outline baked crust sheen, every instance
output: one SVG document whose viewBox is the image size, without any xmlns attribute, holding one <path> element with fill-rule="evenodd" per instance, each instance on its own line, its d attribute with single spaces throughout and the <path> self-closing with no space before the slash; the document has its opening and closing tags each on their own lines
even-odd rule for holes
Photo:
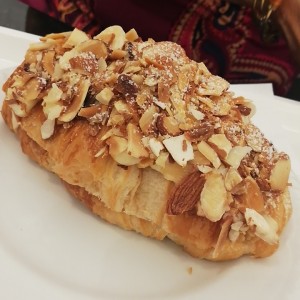
<svg viewBox="0 0 300 300">
<path fill-rule="evenodd" d="M 244 255 L 252 255 L 256 257 L 265 257 L 271 255 L 278 247 L 278 243 L 270 244 L 255 235 L 250 235 L 245 239 L 232 242 L 227 238 L 229 229 L 225 221 L 212 222 L 206 218 L 186 213 L 179 215 L 170 215 L 166 213 L 167 202 L 174 184 L 166 179 L 159 173 L 149 168 L 140 169 L 135 166 L 130 166 L 125 169 L 121 167 L 109 157 L 99 158 L 94 157 L 97 150 L 97 139 L 89 134 L 90 127 L 87 122 L 80 120 L 74 121 L 71 128 L 58 127 L 54 136 L 47 140 L 42 140 L 39 129 L 43 121 L 43 115 L 41 106 L 35 106 L 27 117 L 19 119 L 19 127 L 14 129 L 20 140 L 23 152 L 43 167 L 54 173 L 60 177 L 71 194 L 85 205 L 94 213 L 110 223 L 115 224 L 127 230 L 133 230 L 147 236 L 161 240 L 167 237 L 183 247 L 185 251 L 196 257 L 217 261 L 234 259 Z M 269 215 L 277 222 L 278 227 L 277 234 L 281 233 L 291 214 L 291 202 L 287 187 L 284 192 L 279 194 L 276 200 L 276 205 L 268 210 Z M 11 109 L 5 100 L 1 112 L 6 123 L 10 129 L 14 128 Z M 115 193 L 120 193 L 117 197 Z"/>
</svg>

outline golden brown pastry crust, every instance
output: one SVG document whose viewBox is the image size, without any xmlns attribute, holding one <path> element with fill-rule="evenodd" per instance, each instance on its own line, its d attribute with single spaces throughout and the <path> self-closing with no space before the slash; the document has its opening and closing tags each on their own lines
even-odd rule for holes
<svg viewBox="0 0 300 300">
<path fill-rule="evenodd" d="M 94 213 L 110 223 L 115 224 L 127 230 L 133 230 L 147 236 L 161 240 L 167 237 L 183 247 L 187 252 L 194 256 L 211 260 L 225 260 L 234 259 L 247 254 L 257 257 L 263 257 L 271 255 L 277 248 L 278 244 L 270 245 L 254 235 L 251 239 L 233 243 L 226 237 L 220 248 L 216 250 L 215 247 L 219 239 L 222 226 L 221 222 L 212 222 L 203 217 L 193 216 L 187 214 L 174 216 L 166 214 L 158 221 L 153 222 L 122 212 L 116 212 L 106 207 L 101 200 L 87 192 L 84 188 L 77 185 L 72 177 L 68 177 L 68 168 L 74 154 L 69 155 L 69 151 L 65 152 L 61 152 L 57 149 L 66 145 L 59 139 L 69 141 L 69 136 L 64 134 L 57 134 L 50 143 L 41 140 L 37 135 L 36 140 L 29 137 L 25 128 L 33 133 L 32 129 L 39 127 L 30 125 L 33 121 L 37 126 L 40 112 L 37 106 L 31 115 L 25 119 L 21 119 L 20 127 L 17 130 L 17 135 L 20 140 L 23 152 L 42 166 L 50 171 L 56 170 L 55 164 L 59 164 L 62 171 L 60 176 L 69 192 L 78 199 Z M 276 207 L 270 210 L 270 214 L 276 221 L 278 225 L 278 233 L 281 233 L 291 214 L 291 208 L 290 197 L 287 188 L 284 193 L 279 196 Z M 2 108 L 2 115 L 6 123 L 12 130 L 11 110 L 5 101 Z M 85 135 L 80 124 L 76 124 L 72 130 L 79 130 L 78 135 L 73 134 L 78 142 L 82 143 L 89 142 L 84 139 L 89 139 L 90 135 Z M 59 160 L 52 157 L 53 153 L 64 153 Z M 39 143 L 43 144 L 43 149 Z M 150 197 L 147 201 L 151 201 Z"/>
<path fill-rule="evenodd" d="M 44 43 L 32 46 L 33 50 L 27 53 L 25 61 L 8 80 L 3 88 L 7 95 L 2 108 L 2 115 L 6 123 L 19 137 L 23 152 L 42 166 L 60 177 L 71 194 L 80 200 L 94 213 L 109 222 L 128 230 L 134 230 L 144 235 L 161 240 L 167 237 L 180 245 L 193 256 L 213 260 L 230 260 L 247 254 L 259 257 L 270 256 L 278 247 L 278 238 L 292 213 L 286 175 L 278 178 L 278 173 L 288 173 L 289 159 L 285 154 L 277 153 L 247 117 L 252 112 L 252 106 L 242 97 L 235 98 L 226 91 L 227 83 L 221 79 L 213 76 L 200 64 L 201 78 L 211 83 L 200 83 L 198 92 L 206 95 L 198 97 L 200 105 L 185 106 L 184 102 L 171 101 L 169 112 L 164 103 L 169 103 L 167 87 L 175 93 L 178 87 L 187 102 L 194 101 L 184 87 L 192 84 L 185 75 L 186 69 L 191 70 L 198 67 L 186 57 L 181 48 L 170 43 L 136 42 L 136 49 L 145 47 L 148 54 L 163 49 L 173 50 L 180 64 L 179 70 L 168 63 L 166 74 L 172 69 L 176 80 L 161 86 L 152 74 L 163 74 L 162 58 L 157 60 L 148 58 L 133 64 L 130 57 L 129 42 L 119 50 L 116 43 L 107 40 L 107 33 L 99 38 L 101 42 L 93 41 L 87 46 L 94 51 L 91 60 L 91 54 L 71 57 L 70 62 L 71 68 L 80 73 L 80 79 L 66 88 L 55 76 L 55 66 L 48 63 L 55 55 L 63 59 L 67 50 L 51 39 L 62 39 L 66 48 L 71 49 L 84 49 L 84 43 L 78 43 L 64 33 L 43 38 Z M 95 61 L 101 66 L 103 54 L 117 73 L 110 74 L 108 86 L 97 89 L 102 76 Z M 92 91 L 100 103 L 82 107 L 87 100 L 90 82 Z M 124 56 L 129 54 L 129 69 L 137 73 L 124 76 Z M 73 100 L 62 109 L 60 97 L 72 94 Z M 19 86 L 20 74 L 26 78 L 25 86 L 32 86 L 24 91 Z M 98 123 L 103 116 L 108 114 L 114 125 Z M 147 107 L 140 101 L 148 101 L 151 94 L 158 102 Z M 141 80 L 141 75 L 146 84 L 140 84 L 140 91 L 130 80 Z M 146 120 L 156 114 L 157 118 L 154 127 Z M 41 67 L 36 66 L 35 57 L 41 55 Z M 95 107 L 102 110 L 99 119 L 95 118 Z M 127 152 L 117 150 L 126 142 Z M 113 129 L 115 133 L 108 138 L 103 138 Z M 174 151 L 180 140 L 181 150 Z M 141 131 L 147 140 L 143 145 Z M 43 99 L 43 107 L 35 98 Z M 109 113 L 110 101 L 115 104 Z M 136 35 L 132 33 L 126 35 L 128 39 Z M 47 77 L 36 77 L 37 72 Z M 115 98 L 125 96 L 125 101 Z M 77 105 L 75 114 L 71 111 Z M 46 82 L 51 79 L 52 86 Z M 185 115 L 185 123 L 181 114 Z M 94 43 L 98 48 L 95 52 Z M 135 109 L 140 104 L 140 110 Z M 50 118 L 55 115 L 54 121 Z"/>
</svg>

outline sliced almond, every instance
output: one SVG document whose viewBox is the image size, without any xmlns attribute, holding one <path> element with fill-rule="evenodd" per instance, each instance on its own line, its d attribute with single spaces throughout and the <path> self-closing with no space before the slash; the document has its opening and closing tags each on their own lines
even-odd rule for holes
<svg viewBox="0 0 300 300">
<path fill-rule="evenodd" d="M 158 112 L 157 108 L 153 105 L 151 105 L 142 115 L 139 121 L 139 125 L 143 133 L 147 134 L 153 123 L 155 114 Z"/>
<path fill-rule="evenodd" d="M 159 131 L 161 135 L 168 135 L 175 136 L 180 134 L 181 132 L 178 121 L 173 117 L 169 116 L 167 116 L 161 115 L 163 116 L 158 116 L 156 124 Z"/>
<path fill-rule="evenodd" d="M 109 46 L 113 50 L 122 49 L 123 46 L 125 42 L 125 33 L 122 27 L 116 25 L 105 28 L 101 33 L 94 37 L 94 39 L 97 39 L 102 40 L 108 36 L 114 37 L 113 38 Z"/>
<path fill-rule="evenodd" d="M 98 61 L 98 70 L 101 72 L 106 70 L 107 68 L 107 64 L 105 59 L 104 58 L 100 58 Z"/>
<path fill-rule="evenodd" d="M 209 166 L 205 165 L 198 165 L 198 167 L 197 165 L 198 169 L 200 172 L 205 174 L 209 172 L 213 171 L 213 168 Z"/>
<path fill-rule="evenodd" d="M 105 87 L 102 91 L 98 93 L 95 97 L 99 102 L 103 104 L 108 105 L 111 99 L 113 98 L 114 94 L 111 88 L 107 87 Z"/>
<path fill-rule="evenodd" d="M 198 151 L 194 151 L 194 158 L 191 162 L 196 165 L 206 165 L 206 166 L 210 165 L 211 162 L 201 153 Z"/>
<path fill-rule="evenodd" d="M 189 111 L 192 115 L 197 121 L 203 120 L 205 116 L 201 111 L 197 110 L 194 108 L 193 107 L 189 107 Z"/>
<path fill-rule="evenodd" d="M 110 59 L 113 60 L 117 60 L 122 59 L 126 56 L 127 52 L 123 50 L 119 49 L 115 49 L 117 50 L 113 50 L 109 56 Z"/>
<path fill-rule="evenodd" d="M 89 52 L 83 52 L 70 58 L 69 61 L 71 68 L 74 72 L 86 75 L 95 74 L 98 70 L 98 62 L 96 58 L 93 53 Z"/>
<path fill-rule="evenodd" d="M 114 157 L 127 150 L 127 146 L 128 144 L 127 139 L 120 137 L 116 136 L 112 136 L 106 140 L 106 142 L 109 147 L 109 154 L 113 157 Z"/>
<path fill-rule="evenodd" d="M 113 136 L 123 137 L 124 136 L 122 132 L 121 132 L 119 128 L 115 127 L 113 127 L 106 132 L 105 133 L 100 139 L 102 141 L 104 141 Z"/>
<path fill-rule="evenodd" d="M 116 155 L 113 157 L 116 162 L 121 165 L 127 166 L 138 165 L 140 163 L 141 159 L 134 157 L 130 155 L 125 151 L 121 153 L 117 155 Z"/>
<path fill-rule="evenodd" d="M 49 103 L 53 104 L 57 102 L 62 99 L 63 92 L 57 85 L 56 83 L 53 83 L 51 89 L 49 89 L 48 93 L 43 99 L 44 103 Z"/>
<path fill-rule="evenodd" d="M 227 157 L 232 148 L 232 144 L 230 142 L 226 137 L 225 134 L 213 134 L 208 140 L 208 141 L 212 146 L 219 156 L 224 159 L 225 158 Z"/>
<path fill-rule="evenodd" d="M 77 86 L 78 92 L 74 97 L 70 106 L 68 106 L 66 110 L 58 119 L 60 121 L 65 122 L 69 122 L 73 119 L 74 119 L 77 114 L 82 106 L 86 97 L 88 90 L 90 86 L 90 80 L 88 79 L 82 79 L 80 82 L 78 88 Z"/>
<path fill-rule="evenodd" d="M 114 107 L 110 115 L 109 119 L 107 123 L 107 126 L 119 126 L 125 123 L 125 119 L 124 115 L 118 113 Z"/>
<path fill-rule="evenodd" d="M 71 34 L 66 41 L 63 46 L 65 48 L 71 48 L 79 44 L 88 40 L 89 40 L 89 38 L 87 34 L 82 31 L 75 28 L 72 32 Z"/>
<path fill-rule="evenodd" d="M 24 91 L 23 96 L 24 102 L 29 102 L 36 101 L 41 91 L 42 87 L 38 78 L 36 77 L 34 77 L 27 82 L 24 88 Z"/>
<path fill-rule="evenodd" d="M 86 107 L 82 107 L 78 113 L 78 116 L 87 118 L 91 118 L 92 117 L 96 114 L 100 112 L 101 112 L 101 105 L 91 105 L 93 106 Z"/>
<path fill-rule="evenodd" d="M 17 132 L 17 130 L 20 125 L 20 123 L 18 119 L 13 110 L 11 110 L 11 118 L 12 128 L 14 132 Z"/>
<path fill-rule="evenodd" d="M 41 128 L 41 133 L 42 139 L 47 139 L 51 137 L 53 135 L 55 126 L 55 120 L 52 120 L 46 119 L 42 125 Z"/>
<path fill-rule="evenodd" d="M 264 141 L 264 137 L 262 133 L 257 127 L 252 124 L 247 124 L 249 125 L 245 126 L 245 139 L 247 143 L 247 145 L 251 147 L 254 151 L 259 152 L 261 152 L 265 139 Z"/>
<path fill-rule="evenodd" d="M 101 59 L 106 59 L 108 55 L 108 53 L 106 45 L 102 41 L 98 40 L 88 40 L 82 43 L 77 46 L 77 51 L 80 52 L 90 52 L 94 54 L 97 59 L 103 58 Z"/>
<path fill-rule="evenodd" d="M 200 153 L 204 155 L 213 165 L 216 169 L 220 167 L 221 166 L 221 162 L 217 154 L 214 150 L 214 149 L 209 146 L 205 141 L 201 141 L 201 142 L 197 144 L 197 147 Z"/>
<path fill-rule="evenodd" d="M 253 209 L 247 208 L 246 207 L 245 216 L 246 222 L 248 226 L 255 226 L 255 234 L 260 238 L 269 244 L 277 244 L 279 240 L 278 234 L 277 233 L 274 227 L 270 225 L 266 219 L 260 214 Z"/>
<path fill-rule="evenodd" d="M 150 138 L 149 141 L 149 147 L 154 155 L 157 157 L 159 156 L 161 150 L 165 149 L 164 148 L 163 144 L 158 140 L 155 138 Z"/>
<path fill-rule="evenodd" d="M 114 106 L 118 113 L 126 115 L 131 114 L 130 107 L 129 108 L 128 104 L 121 100 L 114 102 Z"/>
<path fill-rule="evenodd" d="M 48 41 L 46 42 L 31 43 L 29 46 L 29 50 L 34 51 L 38 51 L 45 50 L 51 47 L 55 43 Z"/>
<path fill-rule="evenodd" d="M 239 198 L 242 203 L 247 207 L 253 209 L 258 212 L 260 213 L 260 212 L 264 211 L 264 198 L 260 189 L 258 185 L 255 180 L 251 177 L 250 176 L 246 178 L 245 178 L 243 182 L 243 184 L 245 187 L 245 192 L 240 195 Z"/>
<path fill-rule="evenodd" d="M 126 32 L 125 36 L 126 40 L 132 42 L 138 39 L 139 37 L 135 29 L 133 27 L 132 29 L 127 32 Z"/>
<path fill-rule="evenodd" d="M 52 51 L 48 51 L 43 54 L 42 63 L 43 68 L 46 72 L 52 76 L 54 72 L 54 62 L 55 52 L 54 50 Z"/>
<path fill-rule="evenodd" d="M 181 166 L 186 166 L 187 162 L 194 159 L 194 155 L 193 148 L 190 141 L 187 140 L 184 135 L 178 135 L 180 136 L 171 137 L 164 140 L 163 139 L 163 143 L 175 161 Z"/>
<path fill-rule="evenodd" d="M 167 162 L 169 158 L 169 153 L 165 152 L 160 152 L 160 153 L 155 162 L 155 164 L 159 166 L 161 168 L 165 168 Z"/>
<path fill-rule="evenodd" d="M 200 196 L 200 200 L 197 205 L 200 209 L 200 212 L 204 214 L 206 218 L 213 222 L 217 222 L 221 219 L 227 208 L 228 203 L 227 198 L 227 192 L 224 185 L 224 181 L 222 175 L 217 172 L 213 171 L 206 174 L 205 175 L 206 180 Z"/>
<path fill-rule="evenodd" d="M 28 114 L 27 113 L 25 109 L 24 105 L 15 103 L 9 105 L 12 110 L 16 116 L 20 117 L 24 117 Z"/>
<path fill-rule="evenodd" d="M 235 186 L 241 182 L 242 182 L 243 179 L 242 178 L 236 169 L 231 167 L 232 168 L 229 168 L 225 176 L 225 186 L 227 191 L 231 191 Z"/>
<path fill-rule="evenodd" d="M 127 126 L 128 144 L 127 149 L 127 153 L 132 156 L 136 158 L 144 158 L 149 156 L 149 154 L 145 147 L 143 146 L 141 141 L 142 137 L 141 133 L 136 125 L 129 123 Z"/>
<path fill-rule="evenodd" d="M 161 152 L 159 157 L 156 160 L 154 165 L 150 165 L 152 166 L 150 167 L 159 172 L 163 175 L 165 179 L 169 180 L 175 183 L 179 183 L 182 180 L 192 172 L 195 171 L 194 166 L 188 164 L 186 167 L 182 168 L 179 164 L 172 162 L 169 161 L 169 158 L 168 153 L 162 152 Z"/>
<path fill-rule="evenodd" d="M 276 162 L 274 167 L 272 168 L 270 177 L 269 181 L 270 183 L 271 189 L 276 190 L 283 191 L 286 189 L 288 182 L 291 166 L 290 159 L 286 158 L 282 159 L 280 159 Z"/>
<path fill-rule="evenodd" d="M 63 106 L 62 106 L 59 104 L 55 104 L 53 105 L 49 105 L 47 108 L 46 114 L 45 114 L 49 120 L 53 120 L 58 118 L 61 114 L 63 110 Z M 45 113 L 45 110 L 44 111 Z"/>
<path fill-rule="evenodd" d="M 237 169 L 239 166 L 242 160 L 245 156 L 251 152 L 252 148 L 247 146 L 236 146 L 232 148 L 225 160 L 228 164 Z"/>
<path fill-rule="evenodd" d="M 128 143 L 126 139 L 121 137 L 116 136 L 112 136 L 105 142 L 108 144 L 109 148 L 109 153 L 118 164 L 128 166 L 134 165 L 139 163 L 141 160 L 132 156 L 127 153 L 127 149 Z"/>
</svg>

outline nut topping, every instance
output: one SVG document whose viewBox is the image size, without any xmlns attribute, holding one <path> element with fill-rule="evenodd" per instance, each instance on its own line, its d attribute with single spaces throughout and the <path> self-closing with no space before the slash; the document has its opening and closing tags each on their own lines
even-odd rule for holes
<svg viewBox="0 0 300 300">
<path fill-rule="evenodd" d="M 289 158 L 285 157 L 283 157 L 278 160 L 273 168 L 271 172 L 270 179 L 270 185 L 273 190 L 275 190 L 284 191 L 287 186 L 290 172 L 291 166 Z"/>
<path fill-rule="evenodd" d="M 200 211 L 200 216 L 203 212 L 206 218 L 213 222 L 219 221 L 221 219 L 227 208 L 228 201 L 227 198 L 227 192 L 224 185 L 224 181 L 221 174 L 215 172 L 210 172 L 205 174 L 205 178 L 206 180 L 203 188 L 201 193 L 200 200 L 198 203 L 198 211 Z"/>
<path fill-rule="evenodd" d="M 185 213 L 183 212 L 188 212 L 192 210 L 196 205 L 199 200 L 200 194 L 205 183 L 205 179 L 204 175 L 196 171 L 185 178 L 178 184 L 176 185 L 167 205 L 167 213 L 173 215 L 177 215 Z"/>
<path fill-rule="evenodd" d="M 274 244 L 278 243 L 278 236 L 276 232 L 276 230 L 273 226 L 269 224 L 268 219 L 263 217 L 263 216 L 254 210 L 249 208 L 246 208 L 245 214 L 245 218 L 248 226 L 255 226 L 255 234 L 260 238 L 269 244 Z"/>
<path fill-rule="evenodd" d="M 74 97 L 71 104 L 66 110 L 58 119 L 60 121 L 65 122 L 69 122 L 74 119 L 77 114 L 82 106 L 88 91 L 90 85 L 90 81 L 87 79 L 83 79 L 79 84 L 78 88 L 78 92 Z"/>
<path fill-rule="evenodd" d="M 210 73 L 204 64 L 191 61 L 180 46 L 170 42 L 156 42 L 151 39 L 143 42 L 133 28 L 126 33 L 120 26 L 110 26 L 93 38 L 76 28 L 72 33 L 51 34 L 41 38 L 41 42 L 31 45 L 21 66 L 17 68 L 3 86 L 8 104 L 12 112 L 12 126 L 15 131 L 34 107 L 40 105 L 42 124 L 40 130 L 43 139 L 49 139 L 60 131 L 55 127 L 63 126 L 66 130 L 80 118 L 80 122 L 88 124 L 87 135 L 92 139 L 98 139 L 93 155 L 95 160 L 107 156 L 125 169 L 129 165 L 137 169 L 151 168 L 176 185 L 166 208 L 169 214 L 192 214 L 207 218 L 221 230 L 214 254 L 218 253 L 227 238 L 233 243 L 247 237 L 246 232 L 249 228 L 249 236 L 254 233 L 268 243 L 275 243 L 277 239 L 275 220 L 262 213 L 273 206 L 268 204 L 268 197 L 273 199 L 287 189 L 290 170 L 290 161 L 287 155 L 277 152 L 273 146 L 251 122 L 256 107 L 244 97 L 236 97 L 228 91 L 229 83 L 223 79 Z M 237 211 L 240 217 L 236 219 Z"/>
</svg>

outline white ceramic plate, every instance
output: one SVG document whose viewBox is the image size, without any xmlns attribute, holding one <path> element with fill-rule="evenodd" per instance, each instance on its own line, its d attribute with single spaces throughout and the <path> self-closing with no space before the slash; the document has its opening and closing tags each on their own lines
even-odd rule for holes
<svg viewBox="0 0 300 300">
<path fill-rule="evenodd" d="M 181 248 L 168 241 L 161 242 L 143 237 L 133 232 L 128 232 L 106 223 L 91 214 L 76 200 L 72 199 L 55 176 L 42 169 L 21 153 L 19 143 L 0 118 L 0 288 L 0 299 L 24 300 L 59 299 L 207 299 L 300 299 L 300 257 L 298 253 L 300 246 L 299 238 L 300 224 L 299 185 L 300 171 L 300 104 L 293 101 L 272 96 L 271 85 L 242 85 L 233 87 L 239 93 L 251 98 L 257 106 L 255 121 L 278 148 L 288 152 L 292 159 L 293 167 L 291 179 L 294 186 L 291 190 L 293 199 L 294 213 L 282 237 L 280 248 L 271 258 L 263 259 L 243 258 L 232 262 L 214 263 L 197 260 L 184 253 Z M 9 76 L 10 68 L 21 61 L 29 41 L 34 41 L 36 37 L 0 27 L 0 81 Z M 187 271 L 192 266 L 192 275 Z"/>
</svg>

